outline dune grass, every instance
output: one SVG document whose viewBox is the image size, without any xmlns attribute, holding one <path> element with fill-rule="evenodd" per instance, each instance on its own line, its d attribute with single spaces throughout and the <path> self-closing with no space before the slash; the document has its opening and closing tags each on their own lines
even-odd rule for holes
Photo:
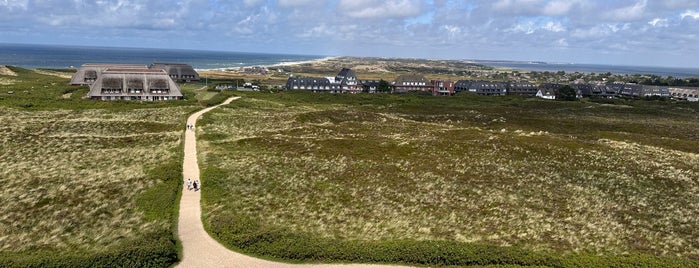
<svg viewBox="0 0 699 268">
<path fill-rule="evenodd" d="M 68 79 L 34 71 L 10 67 L 18 75 L 9 87 L 15 94 L 7 94 L 4 87 L 0 94 L 0 200 L 0 267 L 93 267 L 97 266 L 164 267 L 178 261 L 178 247 L 176 239 L 177 207 L 181 185 L 181 146 L 184 121 L 187 115 L 198 108 L 194 100 L 170 102 L 103 102 L 82 99 L 87 88 L 67 86 Z M 61 96 L 67 92 L 75 92 L 67 100 Z"/>
<path fill-rule="evenodd" d="M 244 98 L 203 116 L 199 124 L 200 161 L 207 190 L 203 192 L 204 223 L 209 232 L 226 245 L 254 254 L 290 260 L 395 262 L 440 265 L 477 265 L 500 264 L 560 266 L 607 266 L 611 265 L 696 266 L 699 255 L 699 133 L 698 106 L 694 104 L 634 101 L 618 101 L 614 103 L 578 102 L 567 103 L 516 97 L 459 96 L 454 98 L 381 95 L 329 95 L 288 92 L 279 94 L 246 94 Z"/>
</svg>

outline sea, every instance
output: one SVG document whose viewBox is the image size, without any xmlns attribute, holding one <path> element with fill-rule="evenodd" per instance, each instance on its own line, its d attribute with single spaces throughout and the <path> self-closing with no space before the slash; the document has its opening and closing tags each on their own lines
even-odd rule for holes
<svg viewBox="0 0 699 268">
<path fill-rule="evenodd" d="M 663 77 L 671 76 L 677 78 L 682 78 L 699 77 L 699 68 L 660 67 L 640 66 L 609 65 L 591 64 L 561 63 L 533 62 L 503 61 L 494 61 L 468 60 L 468 62 L 485 65 L 493 67 L 506 68 L 516 70 L 521 70 L 543 72 L 554 72 L 563 71 L 567 73 L 572 73 L 576 72 L 583 73 L 594 73 L 599 74 L 607 72 L 618 75 L 631 75 L 635 74 L 650 75 L 657 75 Z"/>
<path fill-rule="evenodd" d="M 148 65 L 155 62 L 174 63 L 183 63 L 191 65 L 197 70 L 224 69 L 252 66 L 264 66 L 312 61 L 322 59 L 328 56 L 310 55 L 297 55 L 212 51 L 171 49 L 135 48 L 98 47 L 50 45 L 16 44 L 0 44 L 0 65 L 11 65 L 29 69 L 44 68 L 76 68 L 86 63 L 117 63 L 140 64 Z"/>
<path fill-rule="evenodd" d="M 265 66 L 313 61 L 329 57 L 325 55 L 300 55 L 214 51 L 170 49 L 139 48 L 95 47 L 55 45 L 14 44 L 0 44 L 0 65 L 12 65 L 29 69 L 44 68 L 76 68 L 85 63 L 119 63 L 142 64 L 147 65 L 155 62 L 178 63 L 184 63 L 192 65 L 195 69 L 202 70 L 218 69 L 222 70 L 240 67 L 257 66 Z M 466 60 L 471 62 L 489 66 L 507 68 L 525 71 L 544 71 L 555 72 L 560 71 L 590 73 L 637 74 L 650 74 L 680 78 L 699 77 L 699 68 L 682 68 L 602 65 L 535 62 Z"/>
</svg>

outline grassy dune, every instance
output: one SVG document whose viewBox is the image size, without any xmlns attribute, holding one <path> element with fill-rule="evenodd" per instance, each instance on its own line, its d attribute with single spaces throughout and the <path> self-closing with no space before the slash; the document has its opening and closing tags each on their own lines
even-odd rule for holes
<svg viewBox="0 0 699 268">
<path fill-rule="evenodd" d="M 183 124 L 187 115 L 196 108 L 192 100 L 174 103 L 100 102 L 81 99 L 87 88 L 67 86 L 68 79 L 45 73 L 9 67 L 19 76 L 0 76 L 14 82 L 0 89 L 0 186 L 0 266 L 86 267 L 103 266 L 162 267 L 177 261 L 176 222 L 177 203 L 181 179 L 181 143 Z M 67 92 L 76 92 L 67 99 L 63 95 Z"/>
<path fill-rule="evenodd" d="M 699 127 L 698 106 L 692 104 L 635 101 L 563 103 L 524 98 L 463 96 L 451 98 L 374 95 L 331 95 L 296 93 L 250 94 L 228 106 L 205 115 L 200 124 L 200 159 L 207 191 L 202 192 L 205 227 L 222 242 L 248 252 L 274 258 L 319 261 L 367 261 L 462 265 L 512 264 L 525 265 L 568 266 L 630 265 L 696 266 L 699 255 Z"/>
</svg>

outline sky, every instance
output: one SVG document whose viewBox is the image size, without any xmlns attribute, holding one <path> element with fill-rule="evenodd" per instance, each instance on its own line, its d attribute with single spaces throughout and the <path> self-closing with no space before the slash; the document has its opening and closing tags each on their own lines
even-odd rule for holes
<svg viewBox="0 0 699 268">
<path fill-rule="evenodd" d="M 507 60 L 699 68 L 699 0 L 463 0 L 245 0 L 233 1 L 209 0 L 0 0 L 0 43 L 19 43 L 186 49 L 338 56 L 366 56 L 411 58 Z"/>
</svg>

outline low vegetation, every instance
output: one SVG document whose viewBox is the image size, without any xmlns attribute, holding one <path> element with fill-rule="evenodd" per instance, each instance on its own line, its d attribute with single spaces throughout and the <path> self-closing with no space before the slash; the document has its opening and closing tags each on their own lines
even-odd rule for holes
<svg viewBox="0 0 699 268">
<path fill-rule="evenodd" d="M 181 184 L 181 145 L 184 120 L 189 113 L 197 108 L 192 101 L 150 103 L 142 102 L 100 102 L 81 99 L 87 88 L 67 86 L 68 79 L 45 73 L 52 70 L 33 71 L 10 67 L 17 75 L 12 84 L 0 87 L 0 181 L 0 244 L 0 267 L 93 267 L 97 266 L 166 267 L 178 261 L 178 247 L 176 239 L 177 209 Z M 77 93 L 67 98 L 61 97 L 68 91 Z M 0 75 L 0 79 L 9 77 Z"/>
<path fill-rule="evenodd" d="M 298 92 L 271 94 L 245 94 L 244 98 L 203 116 L 199 124 L 199 154 L 206 189 L 203 193 L 203 220 L 208 231 L 226 245 L 252 254 L 288 260 L 356 262 L 382 262 L 439 265 L 484 265 L 499 264 L 579 267 L 600 266 L 653 266 L 678 267 L 699 265 L 699 153 L 699 108 L 696 104 L 621 100 L 610 102 L 560 102 L 518 97 L 483 97 L 467 95 L 450 98 L 403 95 L 329 95 Z"/>
</svg>

